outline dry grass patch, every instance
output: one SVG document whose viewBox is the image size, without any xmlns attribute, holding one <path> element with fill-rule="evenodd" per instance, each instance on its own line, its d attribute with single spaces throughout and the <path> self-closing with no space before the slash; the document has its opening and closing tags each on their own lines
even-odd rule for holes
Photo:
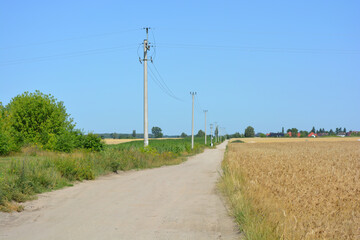
<svg viewBox="0 0 360 240">
<path fill-rule="evenodd" d="M 246 144 L 230 144 L 223 165 L 225 175 L 221 183 L 221 187 L 228 197 L 234 210 L 234 214 L 243 230 L 247 234 L 249 239 L 360 239 L 360 142 L 356 139 L 351 141 L 340 139 L 340 141 L 322 141 L 315 139 L 311 141 L 281 142 Z"/>
<path fill-rule="evenodd" d="M 141 140 L 144 140 L 142 139 L 106 139 L 108 138 L 102 140 L 106 143 L 104 144 L 119 144 L 129 142 Z"/>
</svg>

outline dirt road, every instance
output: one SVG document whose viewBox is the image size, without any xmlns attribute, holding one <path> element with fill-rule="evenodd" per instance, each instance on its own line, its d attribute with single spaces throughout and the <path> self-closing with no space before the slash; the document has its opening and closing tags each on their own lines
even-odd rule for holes
<svg viewBox="0 0 360 240">
<path fill-rule="evenodd" d="M 75 186 L 49 193 L 41 194 L 37 200 L 26 203 L 24 212 L 8 214 L 0 213 L 0 239 L 8 239 L 25 240 L 30 239 L 43 240 L 60 239 L 73 240 L 128 239 L 182 239 L 237 239 L 241 236 L 236 232 L 236 226 L 228 215 L 223 203 L 216 191 L 216 183 L 219 177 L 220 163 L 223 157 L 226 143 L 222 143 L 217 149 L 208 149 L 203 153 L 189 158 L 187 162 L 180 165 L 140 171 L 134 171 L 103 177 L 95 181 L 90 181 L 77 184 Z"/>
</svg>

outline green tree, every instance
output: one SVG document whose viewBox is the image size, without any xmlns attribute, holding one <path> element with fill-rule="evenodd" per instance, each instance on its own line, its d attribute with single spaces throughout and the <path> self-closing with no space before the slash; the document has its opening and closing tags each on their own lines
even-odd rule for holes
<svg viewBox="0 0 360 240">
<path fill-rule="evenodd" d="M 235 138 L 241 138 L 242 137 L 240 133 L 238 132 L 236 132 L 230 137 Z"/>
<path fill-rule="evenodd" d="M 310 132 L 316 133 L 315 127 L 313 126 L 312 130 Z M 320 128 L 320 130 L 321 130 L 321 129 Z"/>
<path fill-rule="evenodd" d="M 111 138 L 115 139 L 119 138 L 119 135 L 115 132 L 110 134 Z"/>
<path fill-rule="evenodd" d="M 204 137 L 205 135 L 204 131 L 200 130 L 199 130 L 196 136 L 199 137 Z"/>
<path fill-rule="evenodd" d="M 159 127 L 155 127 L 157 126 L 153 127 L 152 128 L 152 134 L 153 134 L 155 138 L 159 138 L 163 137 L 162 129 Z"/>
<path fill-rule="evenodd" d="M 347 131 L 345 127 L 343 131 L 346 133 L 347 133 Z"/>
<path fill-rule="evenodd" d="M 254 137 L 255 136 L 255 132 L 253 127 L 249 126 L 245 129 L 245 135 L 244 133 L 245 137 Z"/>
<path fill-rule="evenodd" d="M 310 134 L 309 133 L 308 131 L 300 131 L 300 137 L 306 137 Z"/>
<path fill-rule="evenodd" d="M 214 134 L 214 136 L 218 136 L 219 130 L 218 131 L 218 126 L 216 126 Z"/>
<path fill-rule="evenodd" d="M 75 125 L 66 110 L 63 102 L 57 100 L 51 95 L 44 94 L 37 90 L 33 93 L 26 92 L 13 98 L 10 103 L 6 107 L 6 114 L 5 118 L 8 117 L 10 130 L 16 141 L 20 143 L 40 143 L 46 145 L 52 135 L 59 136 L 65 132 L 69 132 L 74 129 Z"/>
<path fill-rule="evenodd" d="M 297 137 L 298 133 L 298 129 L 296 128 L 292 128 L 291 131 L 292 137 Z"/>
<path fill-rule="evenodd" d="M 335 135 L 334 131 L 331 129 L 330 128 L 329 135 Z"/>
<path fill-rule="evenodd" d="M 180 136 L 180 137 L 184 138 L 187 137 L 187 134 L 183 132 L 182 132 Z"/>
<path fill-rule="evenodd" d="M 133 130 L 132 135 L 133 138 L 136 138 L 136 130 Z"/>
</svg>

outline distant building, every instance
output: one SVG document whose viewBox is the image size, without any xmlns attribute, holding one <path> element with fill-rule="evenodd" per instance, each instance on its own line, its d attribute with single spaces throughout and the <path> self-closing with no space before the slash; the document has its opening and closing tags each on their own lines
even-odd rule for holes
<svg viewBox="0 0 360 240">
<path fill-rule="evenodd" d="M 350 135 L 354 133 L 355 134 L 359 134 L 360 132 L 360 131 L 350 131 L 346 133 L 346 136 L 352 136 Z"/>
<path fill-rule="evenodd" d="M 344 137 L 346 136 L 346 132 L 338 132 L 337 136 Z"/>
<path fill-rule="evenodd" d="M 316 134 L 312 132 L 309 134 L 308 133 L 308 137 L 317 137 L 319 135 L 317 134 Z"/>
<path fill-rule="evenodd" d="M 328 136 L 330 134 L 328 133 L 317 133 L 317 136 L 321 137 L 322 136 Z"/>
<path fill-rule="evenodd" d="M 270 132 L 268 135 L 268 137 L 284 137 L 284 133 L 276 133 Z"/>
</svg>

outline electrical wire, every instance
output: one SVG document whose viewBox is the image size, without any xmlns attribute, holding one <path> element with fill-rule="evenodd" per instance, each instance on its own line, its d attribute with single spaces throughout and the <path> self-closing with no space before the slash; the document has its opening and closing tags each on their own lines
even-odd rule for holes
<svg viewBox="0 0 360 240">
<path fill-rule="evenodd" d="M 195 98 L 195 107 L 196 107 L 198 112 L 202 114 L 203 113 L 203 109 L 200 103 L 198 95 L 196 95 Z"/>
<path fill-rule="evenodd" d="M 14 65 L 16 64 L 29 63 L 43 61 L 55 60 L 63 58 L 75 57 L 91 55 L 117 51 L 120 50 L 124 50 L 133 49 L 133 47 L 138 45 L 130 44 L 132 45 L 127 45 L 115 47 L 107 48 L 92 49 L 88 50 L 73 52 L 61 54 L 52 55 L 29 58 L 18 59 L 2 62 L 0 62 L 0 66 Z"/>
<path fill-rule="evenodd" d="M 136 28 L 138 29 L 131 29 L 122 31 L 105 33 L 88 35 L 76 37 L 67 38 L 55 40 L 46 41 L 42 42 L 26 44 L 22 45 L 11 46 L 0 48 L 0 50 L 11 49 L 26 47 L 31 46 L 44 45 L 53 43 L 69 41 L 85 39 L 100 37 L 104 36 L 115 35 L 130 32 L 141 30 L 141 28 Z"/>
<path fill-rule="evenodd" d="M 154 33 L 154 31 L 151 31 L 153 38 L 154 42 L 153 46 L 154 50 L 154 55 L 153 53 L 152 59 L 155 60 L 157 51 L 156 50 L 156 41 Z"/>
<path fill-rule="evenodd" d="M 155 64 L 152 62 L 152 64 L 159 77 L 163 84 L 166 89 L 174 96 L 180 100 L 181 100 L 180 98 L 176 97 L 176 96 L 172 91 L 167 85 L 165 81 L 160 73 L 157 68 Z"/>
<path fill-rule="evenodd" d="M 334 49 L 320 49 L 312 48 L 314 49 L 302 48 L 273 48 L 263 47 L 241 46 L 236 46 L 214 45 L 192 44 L 170 43 L 171 44 L 165 43 L 158 43 L 157 46 L 168 48 L 190 48 L 207 49 L 211 49 L 234 50 L 238 50 L 256 52 L 261 52 L 278 53 L 276 52 L 285 53 L 295 53 L 326 54 L 360 54 L 360 50 L 356 50 Z"/>
<path fill-rule="evenodd" d="M 170 97 L 175 99 L 179 101 L 183 101 L 177 97 L 170 92 L 168 90 L 157 77 L 153 71 L 151 67 L 149 67 L 150 72 L 149 73 L 151 74 L 149 74 L 154 81 L 159 87 L 162 91 Z"/>
</svg>

